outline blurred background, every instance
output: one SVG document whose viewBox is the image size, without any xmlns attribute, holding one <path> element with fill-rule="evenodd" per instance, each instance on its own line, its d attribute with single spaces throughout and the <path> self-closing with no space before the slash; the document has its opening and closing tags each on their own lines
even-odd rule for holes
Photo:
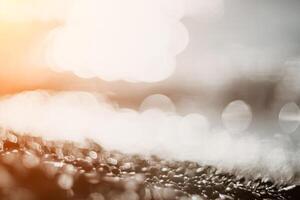
<svg viewBox="0 0 300 200">
<path fill-rule="evenodd" d="M 176 57 L 177 63 L 173 73 L 160 80 L 146 83 L 142 81 L 132 83 L 125 80 L 108 81 L 99 76 L 84 78 L 75 75 L 69 71 L 59 72 L 51 70 L 51 66 L 45 61 L 45 53 L 49 36 L 54 31 L 66 25 L 68 14 L 74 5 L 68 1 L 36 1 L 32 0 L 20 1 L 0 0 L 0 62 L 1 66 L 0 81 L 0 94 L 11 94 L 26 90 L 40 89 L 97 91 L 109 96 L 123 106 L 136 109 L 147 96 L 158 93 L 166 95 L 175 103 L 178 113 L 187 114 L 193 112 L 205 113 L 214 124 L 219 125 L 221 113 L 227 104 L 232 101 L 240 99 L 249 104 L 254 115 L 252 126 L 268 128 L 272 131 L 278 129 L 278 115 L 283 105 L 290 102 L 299 103 L 299 90 L 298 86 L 299 74 L 299 34 L 300 2 L 296 0 L 282 1 L 278 0 L 248 1 L 231 0 L 217 1 L 211 4 L 207 1 L 199 2 L 191 0 L 187 1 L 185 13 L 180 20 L 188 32 L 189 41 L 185 48 Z M 96 2 L 90 1 L 85 4 L 92 4 Z"/>
<path fill-rule="evenodd" d="M 0 125 L 22 132 L 30 132 L 51 134 L 62 131 L 97 138 L 113 148 L 122 146 L 121 151 L 128 148 L 133 137 L 136 145 L 142 138 L 149 149 L 156 149 L 160 145 L 177 156 L 173 143 L 169 141 L 178 124 L 183 129 L 178 129 L 188 147 L 182 157 L 216 163 L 222 158 L 234 162 L 235 154 L 226 151 L 227 144 L 236 144 L 235 149 L 241 149 L 244 143 L 258 152 L 241 152 L 241 161 L 246 155 L 253 154 L 255 158 L 244 158 L 252 163 L 255 159 L 263 159 L 266 153 L 277 147 L 285 153 L 279 158 L 273 154 L 271 160 L 279 159 L 276 166 L 282 166 L 288 162 L 298 167 L 298 151 L 300 115 L 299 103 L 300 57 L 300 0 L 253 0 L 249 1 L 231 0 L 178 0 L 148 1 L 132 0 L 125 2 L 118 0 L 88 0 L 84 1 L 54 0 L 0 0 L 0 92 L 3 97 L 0 106 Z M 213 152 L 209 144 L 217 141 L 216 158 L 210 154 L 196 154 L 203 148 Z M 150 139 L 148 128 L 160 137 L 156 140 Z M 207 142 L 207 146 L 200 147 L 193 143 L 194 140 Z M 97 104 L 90 94 L 102 96 Z M 237 133 L 245 133 L 246 139 L 241 142 Z M 198 131 L 213 135 L 217 132 L 217 136 L 198 135 Z M 131 131 L 135 133 L 145 132 L 145 135 L 129 135 Z M 154 108 L 159 109 L 157 113 L 145 112 Z M 270 140 L 267 146 L 262 139 Z M 267 159 L 262 165 L 269 166 Z M 105 126 L 104 120 L 112 122 Z M 114 134 L 102 133 L 111 130 Z M 136 147 L 137 153 L 143 147 Z M 60 92 L 64 95 L 51 95 Z M 115 145 L 111 140 L 118 140 Z M 120 126 L 118 130 L 111 128 Z"/>
</svg>

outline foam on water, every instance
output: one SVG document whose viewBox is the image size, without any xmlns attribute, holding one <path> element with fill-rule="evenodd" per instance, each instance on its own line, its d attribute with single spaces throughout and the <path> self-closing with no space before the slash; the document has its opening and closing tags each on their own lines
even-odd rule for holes
<svg viewBox="0 0 300 200">
<path fill-rule="evenodd" d="M 269 175 L 275 179 L 290 180 L 299 168 L 299 153 L 297 149 L 291 148 L 291 141 L 287 139 L 287 135 L 279 134 L 263 139 L 256 135 L 245 131 L 238 135 L 231 134 L 230 130 L 212 128 L 211 124 L 205 116 L 197 113 L 182 116 L 173 112 L 165 112 L 161 110 L 152 108 L 141 112 L 132 109 L 120 108 L 101 95 L 84 92 L 59 92 L 33 91 L 18 94 L 14 96 L 3 98 L 0 103 L 0 124 L 5 127 L 23 133 L 37 134 L 49 139 L 68 139 L 80 141 L 87 137 L 94 139 L 102 144 L 105 148 L 121 150 L 126 153 L 156 154 L 164 158 L 171 158 L 183 160 L 191 160 L 206 164 L 212 164 L 228 170 L 238 170 L 253 176 L 258 174 Z"/>
</svg>

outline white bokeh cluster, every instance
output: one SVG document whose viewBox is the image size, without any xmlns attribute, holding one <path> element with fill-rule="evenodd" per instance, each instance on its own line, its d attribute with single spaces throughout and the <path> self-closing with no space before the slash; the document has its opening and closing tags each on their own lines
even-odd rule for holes
<svg viewBox="0 0 300 200">
<path fill-rule="evenodd" d="M 49 47 L 47 51 L 48 65 L 58 71 L 70 71 L 81 77 L 87 78 L 92 77 L 98 77 L 108 81 L 123 80 L 134 82 L 154 82 L 163 80 L 169 77 L 174 71 L 176 64 L 176 55 L 180 53 L 185 48 L 188 43 L 188 34 L 187 30 L 180 20 L 184 15 L 185 8 L 183 0 L 130 0 L 126 1 L 118 0 L 85 0 L 87 1 L 75 0 L 69 10 L 70 10 L 64 26 L 54 31 L 51 35 L 49 41 Z"/>
</svg>

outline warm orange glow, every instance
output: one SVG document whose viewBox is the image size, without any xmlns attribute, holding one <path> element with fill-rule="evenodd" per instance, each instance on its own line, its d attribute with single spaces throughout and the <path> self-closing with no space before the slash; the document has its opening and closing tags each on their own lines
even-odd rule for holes
<svg viewBox="0 0 300 200">
<path fill-rule="evenodd" d="M 66 7 L 68 0 L 62 0 L 64 1 L 58 0 L 0 0 L 0 19 L 8 21 L 31 21 L 36 20 L 47 21 L 55 19 L 57 20 L 62 18 L 64 16 Z"/>
<path fill-rule="evenodd" d="M 43 66 L 41 56 L 38 55 L 37 49 L 40 48 L 40 42 L 44 39 L 47 34 L 55 25 L 54 23 L 34 22 L 23 22 L 1 21 L 0 24 L 0 56 L 0 93 L 13 92 L 16 90 L 29 89 L 45 83 L 48 81 L 52 73 L 50 70 Z"/>
</svg>

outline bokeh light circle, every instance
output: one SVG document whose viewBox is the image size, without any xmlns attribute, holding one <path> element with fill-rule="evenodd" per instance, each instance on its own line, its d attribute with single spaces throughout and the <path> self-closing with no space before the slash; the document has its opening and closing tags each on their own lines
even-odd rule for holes
<svg viewBox="0 0 300 200">
<path fill-rule="evenodd" d="M 285 104 L 281 109 L 278 116 L 279 124 L 282 130 L 286 133 L 291 133 L 293 132 L 299 127 L 300 123 L 300 111 L 299 107 L 296 103 L 292 102 Z"/>
<path fill-rule="evenodd" d="M 241 132 L 247 130 L 251 123 L 252 119 L 252 113 L 251 108 L 248 104 L 241 100 L 235 100 L 237 101 L 233 101 L 226 106 L 222 113 L 222 121 L 227 130 L 234 132 Z"/>
</svg>

